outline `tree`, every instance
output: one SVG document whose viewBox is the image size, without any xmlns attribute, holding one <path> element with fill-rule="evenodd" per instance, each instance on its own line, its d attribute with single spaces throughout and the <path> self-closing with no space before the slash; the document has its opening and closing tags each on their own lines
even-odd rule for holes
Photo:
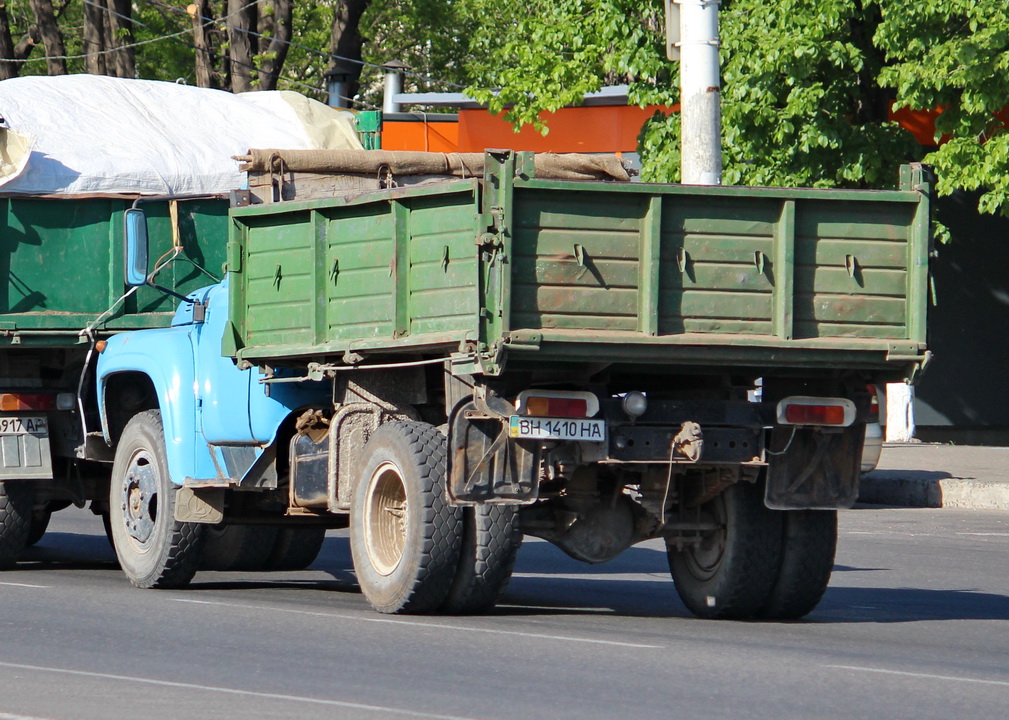
<svg viewBox="0 0 1009 720">
<path fill-rule="evenodd" d="M 879 0 L 723 0 L 721 13 L 723 158 L 725 183 L 867 187 L 891 184 L 898 163 L 922 157 L 923 151 L 888 117 L 890 104 L 920 109 L 944 108 L 937 127 L 950 141 L 924 159 L 935 163 L 941 174 L 940 193 L 960 188 L 987 188 L 980 208 L 1009 214 L 1009 139 L 1003 131 L 1008 114 L 997 115 L 1009 100 L 1009 11 L 1002 0 L 894 0 L 884 3 Z M 517 124 L 541 124 L 539 112 L 566 106 L 611 79 L 629 80 L 632 101 L 642 105 L 677 103 L 677 67 L 664 59 L 660 0 L 532 0 L 479 26 L 472 42 L 474 82 L 469 92 L 499 111 L 510 106 L 507 117 Z M 662 113 L 647 123 L 640 138 L 646 180 L 676 180 L 678 175 L 679 117 Z M 465 0 L 470 7 L 489 9 L 491 0 Z"/>
<path fill-rule="evenodd" d="M 911 0 L 890 0 L 875 39 L 893 63 L 880 74 L 881 83 L 895 91 L 898 107 L 942 109 L 936 121 L 937 134 L 948 138 L 944 144 L 925 158 L 938 170 L 940 193 L 947 194 L 959 188 L 984 191 L 979 200 L 981 212 L 1009 214 L 1009 113 L 1006 109 L 1009 104 L 1009 7 L 1001 0 L 944 0 L 940 2 L 918 3 Z"/>
<path fill-rule="evenodd" d="M 42 40 L 47 56 L 47 67 L 49 75 L 61 75 L 67 72 L 66 61 L 62 58 L 66 53 L 62 35 L 57 22 L 57 15 L 51 0 L 30 0 L 30 5 L 35 17 L 35 22 Z"/>
</svg>

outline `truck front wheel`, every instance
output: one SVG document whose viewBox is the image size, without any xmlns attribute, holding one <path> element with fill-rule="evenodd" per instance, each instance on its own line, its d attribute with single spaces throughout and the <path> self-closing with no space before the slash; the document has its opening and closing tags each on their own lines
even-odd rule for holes
<svg viewBox="0 0 1009 720">
<path fill-rule="evenodd" d="M 175 521 L 174 514 L 176 488 L 169 476 L 160 411 L 147 411 L 134 416 L 125 428 L 116 452 L 110 489 L 110 522 L 113 542 L 120 565 L 133 585 L 143 588 L 178 588 L 188 584 L 198 568 L 204 540 L 204 525 Z"/>
<path fill-rule="evenodd" d="M 32 517 L 33 491 L 31 484 L 21 481 L 0 481 L 0 569 L 7 569 L 14 566 L 28 545 Z"/>
<path fill-rule="evenodd" d="M 678 550 L 673 546 L 668 547 L 668 561 L 677 592 L 687 608 L 697 616 L 706 618 L 739 619 L 755 616 L 764 606 L 778 577 L 781 560 L 782 512 L 767 509 L 764 504 L 762 484 L 738 482 L 705 505 L 704 519 L 713 520 L 721 529 L 706 534 L 701 542 Z"/>
<path fill-rule="evenodd" d="M 355 571 L 363 594 L 375 609 L 384 613 L 419 613 L 437 610 L 448 596 L 459 561 L 461 534 L 461 512 L 447 504 L 445 491 L 446 447 L 444 438 L 432 425 L 416 422 L 393 422 L 376 429 L 365 448 L 362 472 L 354 491 L 351 510 L 350 541 Z"/>
</svg>

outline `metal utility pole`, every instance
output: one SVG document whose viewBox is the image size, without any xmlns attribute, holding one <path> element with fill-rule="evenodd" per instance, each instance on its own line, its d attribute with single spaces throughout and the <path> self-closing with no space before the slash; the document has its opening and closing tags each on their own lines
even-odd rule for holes
<svg viewBox="0 0 1009 720">
<path fill-rule="evenodd" d="M 685 184 L 706 185 L 720 185 L 722 177 L 719 51 L 718 18 L 719 0 L 666 0 L 667 56 L 680 62 L 681 170 L 681 182 Z"/>
<path fill-rule="evenodd" d="M 405 63 L 397 60 L 392 60 L 384 64 L 381 68 L 385 71 L 384 79 L 383 112 L 387 114 L 393 113 L 397 113 L 401 111 L 401 104 L 395 101 L 396 96 L 402 94 L 403 84 L 403 72 L 409 68 Z"/>
</svg>

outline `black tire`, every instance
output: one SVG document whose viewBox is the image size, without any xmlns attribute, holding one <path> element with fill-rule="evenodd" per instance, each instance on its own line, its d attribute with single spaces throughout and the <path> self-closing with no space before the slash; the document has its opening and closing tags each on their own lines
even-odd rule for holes
<svg viewBox="0 0 1009 720">
<path fill-rule="evenodd" d="M 778 579 L 758 616 L 770 619 L 797 619 L 811 612 L 819 602 L 827 588 L 833 568 L 837 541 L 837 512 L 830 510 L 797 510 L 784 512 L 781 566 Z"/>
<path fill-rule="evenodd" d="M 731 486 L 705 506 L 709 516 L 722 526 L 723 530 L 708 534 L 700 544 L 686 546 L 680 552 L 670 545 L 668 555 L 671 574 L 680 598 L 691 612 L 702 618 L 741 619 L 755 616 L 766 603 L 779 573 L 781 549 L 782 525 L 781 512 L 767 509 L 763 501 L 763 488 L 761 484 L 741 482 Z"/>
<path fill-rule="evenodd" d="M 215 571 L 257 571 L 265 569 L 277 539 L 278 529 L 272 526 L 248 525 L 234 524 L 230 525 L 210 525 L 204 531 L 206 536 L 199 569 Z"/>
<path fill-rule="evenodd" d="M 104 531 L 109 544 L 114 550 L 115 544 L 112 531 L 111 520 L 111 516 L 109 511 L 101 512 L 101 515 Z"/>
<path fill-rule="evenodd" d="M 34 493 L 31 484 L 21 481 L 0 481 L 0 569 L 8 569 L 14 566 L 21 557 L 26 547 L 29 536 Z"/>
<path fill-rule="evenodd" d="M 29 524 L 29 532 L 26 541 L 26 547 L 31 547 L 38 543 L 44 535 L 50 522 L 52 513 L 48 508 L 41 510 L 33 510 Z"/>
<path fill-rule="evenodd" d="M 270 553 L 263 569 L 270 571 L 295 571 L 307 569 L 315 560 L 321 550 L 326 534 L 326 527 L 285 527 L 279 529 Z"/>
<path fill-rule="evenodd" d="M 198 568 L 204 540 L 204 525 L 178 522 L 174 517 L 176 489 L 169 476 L 160 411 L 146 411 L 133 417 L 126 426 L 116 451 L 110 490 L 110 522 L 115 550 L 121 567 L 133 585 L 142 588 L 180 588 L 190 583 Z"/>
<path fill-rule="evenodd" d="M 522 539 L 517 508 L 509 505 L 480 505 L 463 509 L 463 534 L 460 558 L 451 590 L 441 609 L 449 613 L 462 614 L 485 612 L 493 608 L 509 582 Z"/>
<path fill-rule="evenodd" d="M 373 434 L 365 448 L 361 474 L 354 490 L 351 510 L 350 541 L 355 571 L 363 594 L 375 609 L 384 613 L 422 613 L 438 609 L 448 596 L 459 562 L 462 525 L 460 511 L 447 503 L 445 490 L 446 446 L 444 437 L 431 425 L 417 422 L 394 422 L 382 426 Z"/>
</svg>

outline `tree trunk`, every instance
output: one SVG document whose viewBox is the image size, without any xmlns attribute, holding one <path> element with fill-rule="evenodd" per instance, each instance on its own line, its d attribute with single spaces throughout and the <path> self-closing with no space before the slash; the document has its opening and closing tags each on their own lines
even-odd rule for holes
<svg viewBox="0 0 1009 720">
<path fill-rule="evenodd" d="M 131 0 L 107 0 L 108 33 L 106 38 L 108 47 L 117 49 L 110 56 L 108 64 L 110 72 L 114 72 L 115 77 L 132 78 L 136 77 L 134 50 L 131 46 L 134 41 L 132 26 L 132 5 Z"/>
<path fill-rule="evenodd" d="M 228 32 L 229 42 L 231 91 L 237 93 L 252 90 L 252 73 L 254 69 L 254 60 L 253 37 L 250 33 L 256 26 L 256 6 L 247 0 L 228 0 L 229 27 Z"/>
<path fill-rule="evenodd" d="M 193 18 L 195 53 L 195 67 L 196 83 L 198 87 L 211 88 L 217 87 L 214 69 L 214 56 L 212 46 L 212 10 L 211 0 L 198 0 L 194 5 L 196 12 Z"/>
<path fill-rule="evenodd" d="M 12 61 L 16 58 L 14 45 L 10 30 L 10 23 L 6 8 L 6 0 L 0 0 L 0 80 L 13 78 L 18 76 L 19 72 L 19 63 Z"/>
<path fill-rule="evenodd" d="M 103 51 L 107 49 L 105 31 L 105 13 L 104 9 L 90 3 L 84 3 L 83 49 L 85 54 L 86 71 L 91 74 L 106 75 L 107 57 Z"/>
<path fill-rule="evenodd" d="M 55 12 L 51 0 L 30 0 L 30 6 L 34 15 L 47 57 L 47 74 L 52 75 L 62 75 L 67 73 L 66 61 L 62 59 L 66 54 L 62 36 L 58 27 Z"/>
<path fill-rule="evenodd" d="M 268 37 L 260 37 L 260 53 L 264 56 L 259 71 L 260 88 L 264 90 L 276 90 L 279 75 L 282 70 L 290 44 L 292 28 L 293 0 L 272 0 L 273 13 L 261 13 L 260 18 L 260 34 Z"/>
<path fill-rule="evenodd" d="M 363 41 L 359 29 L 361 17 L 369 5 L 370 0 L 339 0 L 335 7 L 329 47 L 330 54 L 337 57 L 330 60 L 330 70 L 342 65 L 349 73 L 348 95 L 352 98 L 357 94 L 362 67 L 361 62 Z"/>
</svg>

